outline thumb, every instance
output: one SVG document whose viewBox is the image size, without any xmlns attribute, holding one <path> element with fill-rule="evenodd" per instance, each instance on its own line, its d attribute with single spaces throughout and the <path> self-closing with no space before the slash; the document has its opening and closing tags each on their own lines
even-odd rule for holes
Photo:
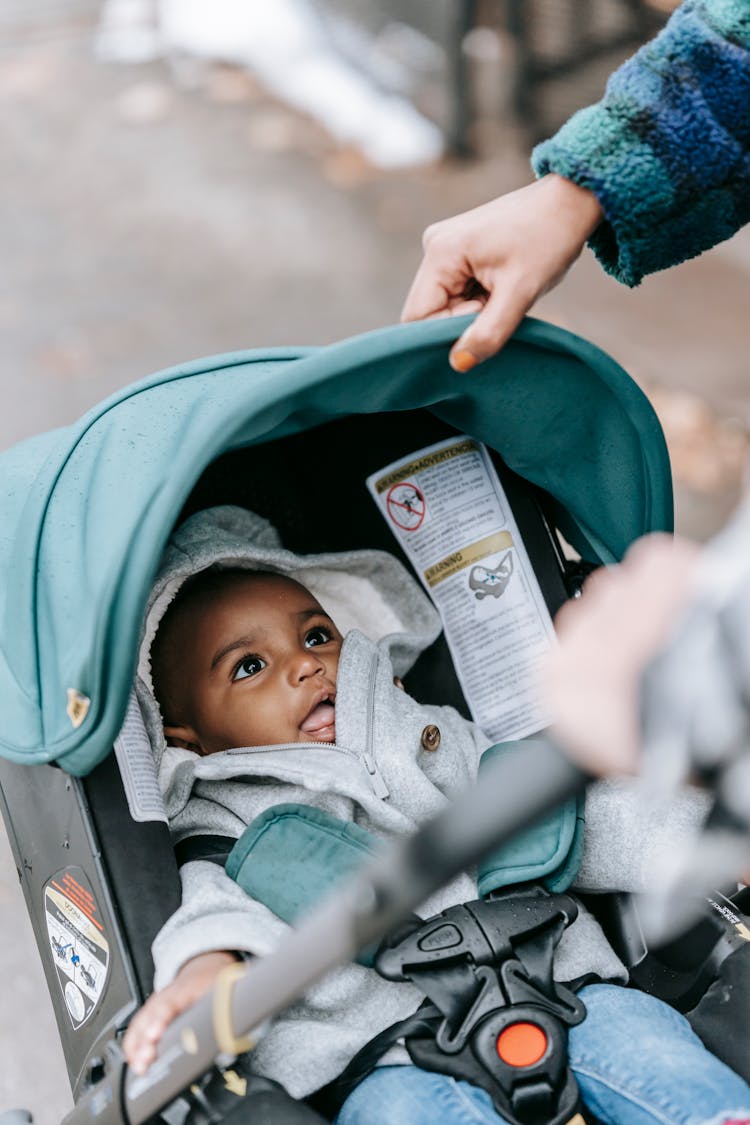
<svg viewBox="0 0 750 1125">
<path fill-rule="evenodd" d="M 504 346 L 535 300 L 536 295 L 529 296 L 518 287 L 504 287 L 493 289 L 482 311 L 450 350 L 449 361 L 453 369 L 465 374 L 478 364 L 493 356 Z"/>
</svg>

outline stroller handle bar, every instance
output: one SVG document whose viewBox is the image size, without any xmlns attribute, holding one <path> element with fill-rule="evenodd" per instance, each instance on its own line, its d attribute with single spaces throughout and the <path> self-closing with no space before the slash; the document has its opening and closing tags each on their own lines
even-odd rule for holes
<svg viewBox="0 0 750 1125">
<path fill-rule="evenodd" d="M 239 1054 L 250 1049 L 263 1023 L 284 1009 L 324 973 L 354 957 L 360 949 L 380 939 L 442 885 L 568 799 L 581 793 L 590 779 L 549 740 L 535 746 L 532 765 L 522 745 L 492 762 L 480 781 L 410 837 L 383 850 L 285 937 L 273 954 L 230 968 L 212 991 L 172 1023 L 161 1040 L 156 1059 L 145 1075 L 137 1076 L 128 1070 L 118 1046 L 111 1044 L 105 1077 L 87 1091 L 64 1120 L 62 1125 L 142 1125 L 209 1069 L 219 1054 Z"/>
</svg>

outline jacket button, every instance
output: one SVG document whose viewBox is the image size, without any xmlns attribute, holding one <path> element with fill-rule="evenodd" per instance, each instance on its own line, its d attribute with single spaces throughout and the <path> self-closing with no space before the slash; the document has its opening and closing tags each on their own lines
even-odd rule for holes
<svg viewBox="0 0 750 1125">
<path fill-rule="evenodd" d="M 441 739 L 441 734 L 438 726 L 429 723 L 423 730 L 421 736 L 421 744 L 424 750 L 429 751 L 436 751 L 440 745 Z"/>
</svg>

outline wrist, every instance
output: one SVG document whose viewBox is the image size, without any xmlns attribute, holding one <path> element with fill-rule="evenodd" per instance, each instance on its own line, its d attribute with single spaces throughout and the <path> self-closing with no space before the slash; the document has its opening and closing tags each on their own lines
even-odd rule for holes
<svg viewBox="0 0 750 1125">
<path fill-rule="evenodd" d="M 187 974 L 204 971 L 208 969 L 216 969 L 217 971 L 225 965 L 242 960 L 241 955 L 235 951 L 225 950 L 211 950 L 195 955 L 184 963 L 180 971 Z"/>
<path fill-rule="evenodd" d="M 538 181 L 540 188 L 544 188 L 558 212 L 560 218 L 566 222 L 582 240 L 587 240 L 604 218 L 604 212 L 596 195 L 590 190 L 556 173 L 551 172 Z"/>
</svg>

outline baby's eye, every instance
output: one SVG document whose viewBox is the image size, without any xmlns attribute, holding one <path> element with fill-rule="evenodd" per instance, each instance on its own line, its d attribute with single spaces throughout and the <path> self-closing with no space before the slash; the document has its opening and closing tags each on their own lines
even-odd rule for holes
<svg viewBox="0 0 750 1125">
<path fill-rule="evenodd" d="M 332 640 L 333 635 L 331 630 L 323 626 L 316 626 L 308 631 L 305 637 L 305 646 L 310 648 L 325 644 Z"/>
<path fill-rule="evenodd" d="M 256 675 L 266 666 L 265 662 L 260 657 L 252 655 L 244 658 L 236 668 L 233 677 L 235 681 Z"/>
</svg>

